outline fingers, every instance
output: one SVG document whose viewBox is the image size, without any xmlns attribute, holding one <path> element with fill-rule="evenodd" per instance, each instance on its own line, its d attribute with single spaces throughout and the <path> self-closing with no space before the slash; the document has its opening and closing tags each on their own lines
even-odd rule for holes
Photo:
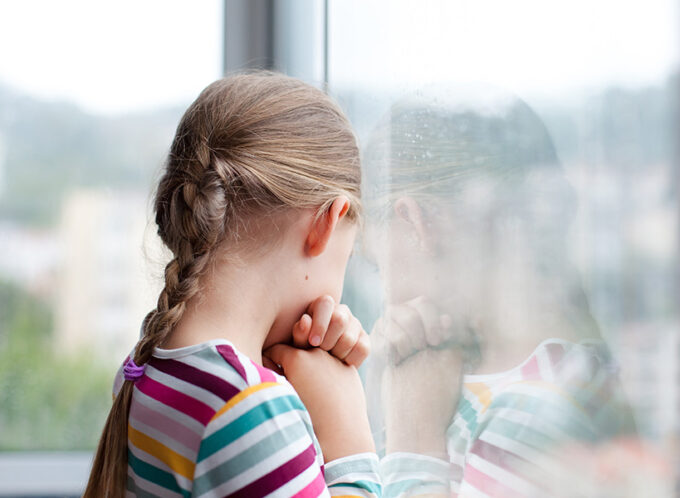
<svg viewBox="0 0 680 498">
<path fill-rule="evenodd" d="M 358 368 L 370 354 L 371 344 L 368 334 L 362 330 L 358 340 L 352 349 L 344 359 L 345 363 Z"/>
<path fill-rule="evenodd" d="M 312 320 L 309 335 L 309 344 L 313 346 L 317 346 L 321 345 L 331 320 L 335 305 L 332 296 L 325 295 L 318 298 L 310 304 L 307 311 Z"/>
<path fill-rule="evenodd" d="M 294 325 L 293 336 L 294 344 L 299 347 L 317 346 L 321 349 L 329 352 L 335 357 L 352 366 L 359 367 L 370 353 L 370 341 L 359 320 L 353 316 L 349 307 L 343 304 L 336 305 L 331 296 L 321 296 L 309 305 L 308 312 Z"/>
<path fill-rule="evenodd" d="M 427 348 L 433 348 L 437 349 L 455 346 L 459 347 L 469 342 L 469 327 L 458 320 L 453 319 L 451 315 L 443 312 L 430 300 L 421 296 L 401 304 L 388 307 L 384 318 L 377 322 L 371 340 L 377 350 L 385 355 L 389 363 L 396 365 L 413 355 Z"/>
<path fill-rule="evenodd" d="M 388 345 L 389 360 L 397 364 L 416 352 L 427 347 L 423 323 L 417 311 L 409 306 L 400 305 L 388 307 L 384 335 Z"/>
<path fill-rule="evenodd" d="M 422 333 L 422 337 L 417 346 L 437 346 L 445 340 L 443 331 L 448 329 L 451 324 L 451 317 L 447 315 L 442 315 L 438 308 L 434 303 L 423 296 L 420 296 L 405 303 L 405 305 L 415 311 L 421 323 L 421 326 L 418 331 Z"/>
<path fill-rule="evenodd" d="M 347 306 L 343 304 L 335 306 L 335 307 L 332 313 L 329 324 L 322 342 L 320 348 L 329 351 L 333 350 L 338 342 L 344 335 L 354 319 L 356 320 Z M 353 338 L 355 342 L 358 338 L 358 333 L 357 336 Z M 346 343 L 348 339 L 344 338 L 343 342 Z"/>
<path fill-rule="evenodd" d="M 293 325 L 293 343 L 296 347 L 300 348 L 304 348 L 308 347 L 309 343 L 309 336 L 311 329 L 312 324 L 312 320 L 311 316 L 306 313 Z"/>
<path fill-rule="evenodd" d="M 356 318 L 352 316 L 351 319 L 345 319 L 343 322 L 342 329 L 336 332 L 338 337 L 335 343 L 331 345 L 329 351 L 337 358 L 343 361 L 351 351 L 358 341 L 362 330 L 361 324 Z M 325 349 L 324 344 L 322 344 L 322 349 Z M 349 322 L 345 324 L 346 320 Z"/>
<path fill-rule="evenodd" d="M 283 344 L 276 344 L 262 352 L 264 357 L 265 356 L 277 365 L 279 365 L 284 372 L 290 365 L 294 357 L 300 350 L 297 348 Z"/>
</svg>

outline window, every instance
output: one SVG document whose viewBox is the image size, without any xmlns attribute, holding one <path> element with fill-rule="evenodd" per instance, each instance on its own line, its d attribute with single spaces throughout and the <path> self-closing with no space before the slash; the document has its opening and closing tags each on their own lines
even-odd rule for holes
<svg viewBox="0 0 680 498">
<path fill-rule="evenodd" d="M 467 421 L 457 417 L 446 433 L 455 476 L 454 491 L 481 491 L 494 496 L 529 486 L 512 459 L 525 454 L 499 450 L 500 425 L 534 420 L 508 401 L 521 382 L 559 383 L 568 368 L 584 382 L 570 393 L 584 397 L 604 360 L 575 354 L 574 346 L 598 337 L 611 355 L 610 391 L 593 394 L 592 402 L 601 407 L 614 392 L 627 399 L 609 414 L 611 425 L 628 405 L 638 426 L 604 438 L 585 438 L 588 457 L 565 473 L 610 494 L 621 490 L 599 482 L 587 465 L 613 466 L 629 457 L 641 479 L 666 497 L 676 489 L 678 478 L 670 464 L 655 466 L 650 462 L 672 462 L 677 433 L 678 378 L 678 155 L 678 5 L 665 1 L 623 4 L 612 2 L 489 2 L 329 1 L 329 86 L 348 111 L 363 146 L 369 234 L 366 266 L 381 276 L 367 286 L 363 269 L 350 285 L 353 301 L 377 303 L 362 318 L 370 324 L 380 317 L 400 322 L 399 307 L 406 303 L 412 316 L 420 297 L 454 322 L 448 341 L 464 340 L 460 331 L 471 329 L 483 360 L 466 365 L 452 358 L 443 372 L 433 360 L 422 365 L 426 373 L 400 385 L 413 394 L 424 378 L 439 384 L 464 382 L 460 401 L 455 388 L 447 395 Z M 380 407 L 369 394 L 378 438 L 389 432 L 404 442 L 410 401 L 392 393 L 396 400 Z M 375 368 L 373 392 L 385 396 L 385 380 L 410 371 L 400 355 Z M 411 416 L 421 429 L 437 418 L 431 412 L 448 409 L 435 400 L 439 389 Z M 413 337 L 404 343 L 397 335 L 393 340 L 412 354 L 431 338 Z M 572 350 L 572 366 L 541 355 L 541 351 L 563 354 Z M 636 484 L 622 473 L 616 475 L 624 489 L 635 489 Z M 566 496 L 578 491 L 573 479 L 565 481 Z M 492 433 L 474 432 L 472 417 Z M 540 395 L 523 385 L 523 395 Z M 568 423 L 568 412 L 554 424 Z"/>
<path fill-rule="evenodd" d="M 153 227 L 147 228 L 152 182 L 162 163 L 180 114 L 202 88 L 221 74 L 222 6 L 218 0 L 192 5 L 181 2 L 90 2 L 76 0 L 58 3 L 44 2 L 11 3 L 0 5 L 0 43 L 4 48 L 0 61 L 0 283 L 0 496 L 31 492 L 79 496 L 94 448 L 110 406 L 113 373 L 136 342 L 142 318 L 154 306 L 162 268 Z"/>
</svg>

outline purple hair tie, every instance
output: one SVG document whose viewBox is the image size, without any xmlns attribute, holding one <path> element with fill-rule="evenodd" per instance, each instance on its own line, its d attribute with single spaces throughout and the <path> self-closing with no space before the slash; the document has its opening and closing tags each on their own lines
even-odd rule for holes
<svg viewBox="0 0 680 498">
<path fill-rule="evenodd" d="M 123 371 L 125 380 L 131 381 L 135 381 L 139 379 L 144 373 L 145 369 L 145 365 L 139 366 L 135 364 L 134 360 L 130 356 L 123 367 Z"/>
</svg>

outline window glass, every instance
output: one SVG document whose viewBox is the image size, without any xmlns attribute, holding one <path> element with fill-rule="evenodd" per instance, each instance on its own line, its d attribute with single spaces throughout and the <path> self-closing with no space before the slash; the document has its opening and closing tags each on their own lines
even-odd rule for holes
<svg viewBox="0 0 680 498">
<path fill-rule="evenodd" d="M 0 407 L 0 452 L 20 450 L 91 450 L 95 446 L 111 403 L 111 388 L 114 372 L 135 343 L 142 319 L 154 305 L 162 256 L 148 214 L 153 180 L 162 163 L 181 112 L 207 83 L 221 75 L 222 2 L 92 2 L 73 0 L 61 2 L 35 1 L 0 4 L 0 176 Z M 65 468 L 39 464 L 56 470 L 41 481 L 46 490 L 59 493 L 57 473 L 68 474 L 68 459 L 56 457 Z M 21 477 L 12 465 L 25 465 L 11 457 L 2 459 L 4 487 Z M 80 465 L 86 473 L 89 454 Z"/>
<path fill-rule="evenodd" d="M 329 3 L 329 86 L 348 111 L 362 142 L 366 220 L 363 257 L 356 259 L 347 285 L 374 337 L 374 363 L 366 369 L 366 385 L 375 434 L 382 452 L 389 454 L 388 489 L 434 492 L 443 486 L 467 496 L 563 496 L 632 496 L 637 491 L 666 497 L 675 493 L 680 376 L 680 341 L 678 329 L 678 51 L 678 11 L 676 2 L 603 2 L 401 1 L 383 2 L 333 1 Z M 427 461 L 404 455 L 433 457 Z"/>
</svg>

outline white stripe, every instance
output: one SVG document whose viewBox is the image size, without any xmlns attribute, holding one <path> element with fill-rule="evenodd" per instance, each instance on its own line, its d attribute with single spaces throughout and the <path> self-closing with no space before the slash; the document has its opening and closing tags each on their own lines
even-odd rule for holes
<svg viewBox="0 0 680 498">
<path fill-rule="evenodd" d="M 200 462 L 196 465 L 195 475 L 198 476 L 203 474 L 220 465 L 226 461 L 245 451 L 260 441 L 273 434 L 287 429 L 301 422 L 296 412 L 286 412 L 264 422 Z"/>
<path fill-rule="evenodd" d="M 465 399 L 469 402 L 474 411 L 477 416 L 484 410 L 486 410 L 486 408 L 480 401 L 479 397 L 467 388 L 464 388 L 461 393 Z"/>
<path fill-rule="evenodd" d="M 188 459 L 194 461 L 196 460 L 197 452 L 188 448 L 171 436 L 160 431 L 152 426 L 146 424 L 139 419 L 135 418 L 130 415 L 129 422 L 132 427 L 138 431 L 143 433 Z"/>
<path fill-rule="evenodd" d="M 163 497 L 182 497 L 183 495 L 177 493 L 167 489 L 152 482 L 142 478 L 135 473 L 132 468 L 128 464 L 128 474 L 133 480 L 136 487 L 141 489 L 144 491 Z M 132 496 L 136 496 L 134 493 Z"/>
<path fill-rule="evenodd" d="M 261 378 L 258 370 L 254 364 L 251 359 L 243 359 L 242 365 L 246 373 L 247 381 L 249 385 L 255 385 L 261 383 Z M 239 359 L 242 359 L 242 356 L 239 356 Z"/>
<path fill-rule="evenodd" d="M 479 471 L 497 481 L 503 486 L 515 490 L 520 494 L 527 495 L 538 492 L 537 488 L 524 479 L 502 468 L 497 466 L 473 453 L 468 455 L 468 464 L 475 468 Z"/>
<path fill-rule="evenodd" d="M 205 350 L 204 354 L 208 352 L 215 356 L 215 360 L 209 360 L 197 355 L 191 355 L 176 359 L 176 360 L 196 368 L 210 374 L 221 378 L 241 391 L 249 386 L 238 372 L 215 350 Z"/>
<path fill-rule="evenodd" d="M 152 455 L 137 447 L 128 441 L 128 449 L 140 460 L 150 464 L 173 475 L 182 489 L 191 489 L 192 481 L 183 476 L 178 474 L 171 469 L 168 464 Z"/>
<path fill-rule="evenodd" d="M 506 437 L 489 431 L 484 431 L 481 435 L 479 439 L 501 449 L 509 452 L 526 460 L 536 467 L 542 470 L 553 473 L 560 467 L 559 463 L 548 453 L 539 451 L 518 441 Z"/>
<path fill-rule="evenodd" d="M 199 421 L 180 411 L 155 399 L 136 389 L 134 392 L 133 402 L 139 403 L 172 419 L 178 423 L 185 426 L 189 430 L 196 434 L 199 438 L 204 430 L 204 426 Z"/>
<path fill-rule="evenodd" d="M 220 397 L 209 391 L 194 384 L 168 374 L 156 369 L 152 365 L 147 365 L 145 374 L 152 379 L 166 386 L 193 398 L 209 406 L 216 411 L 224 405 L 225 401 Z"/>
<path fill-rule="evenodd" d="M 290 395 L 298 396 L 292 392 L 287 386 L 278 384 L 263 388 L 252 393 L 240 401 L 209 423 L 205 430 L 204 437 L 205 438 L 232 422 L 253 408 L 263 403 L 282 397 Z M 223 404 L 220 409 L 225 405 Z"/>
<path fill-rule="evenodd" d="M 546 348 L 543 348 L 537 351 L 536 356 L 539 372 L 540 378 L 550 383 L 554 383 L 555 379 L 553 365 L 551 362 L 550 357 Z"/>
<path fill-rule="evenodd" d="M 272 471 L 307 449 L 311 442 L 306 432 L 304 436 L 284 447 L 252 467 L 217 487 L 210 490 L 202 496 L 225 496 L 238 490 L 244 487 Z"/>
<path fill-rule="evenodd" d="M 459 495 L 459 498 L 492 498 L 492 496 L 486 494 L 474 487 L 467 481 L 464 480 L 461 485 L 458 491 Z M 494 498 L 500 498 L 500 494 L 499 496 L 493 497 Z"/>
<path fill-rule="evenodd" d="M 235 347 L 232 348 L 236 355 L 241 365 L 245 369 L 247 384 L 250 385 L 255 385 L 261 382 L 259 373 L 253 362 L 250 358 L 240 351 Z"/>
<path fill-rule="evenodd" d="M 320 468 L 316 465 L 312 465 L 306 469 L 297 476 L 289 481 L 279 488 L 266 496 L 272 498 L 287 498 L 292 496 L 303 489 L 313 481 L 320 473 Z M 328 495 L 327 490 L 325 495 Z"/>
<path fill-rule="evenodd" d="M 346 472 L 339 476 L 332 481 L 326 483 L 330 486 L 334 484 L 352 482 L 363 480 L 375 483 L 378 482 L 376 473 L 372 472 Z"/>
<path fill-rule="evenodd" d="M 532 429 L 533 431 L 538 432 L 555 442 L 564 442 L 578 440 L 578 438 L 564 431 L 549 420 L 535 414 L 509 408 L 505 408 L 495 414 L 494 418 L 506 420 Z"/>
</svg>

